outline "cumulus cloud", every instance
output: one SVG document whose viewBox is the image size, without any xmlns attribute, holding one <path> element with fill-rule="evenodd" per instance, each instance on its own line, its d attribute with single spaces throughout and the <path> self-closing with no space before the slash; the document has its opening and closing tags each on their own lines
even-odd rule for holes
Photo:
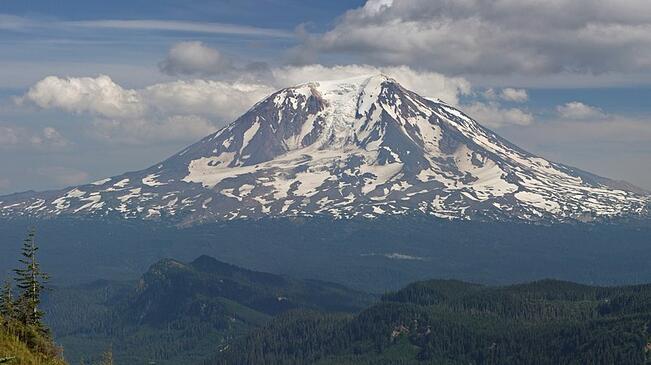
<svg viewBox="0 0 651 365">
<path fill-rule="evenodd" d="M 205 46 L 202 42 L 196 41 L 179 42 L 171 47 L 166 58 L 159 63 L 159 67 L 162 72 L 170 75 L 214 75 L 229 70 L 233 67 L 232 61 L 223 55 L 216 49 Z"/>
<path fill-rule="evenodd" d="M 272 68 L 263 63 L 256 62 L 250 63 L 242 67 L 236 67 L 216 49 L 197 41 L 179 42 L 172 46 L 167 57 L 158 64 L 162 72 L 173 75 L 198 75 L 205 76 L 229 73 L 229 77 L 241 81 L 237 83 L 231 83 L 235 93 L 240 89 L 247 93 L 253 92 L 256 96 L 257 92 L 241 80 L 259 80 L 255 83 L 265 83 L 268 87 L 267 91 L 311 81 L 330 80 L 365 75 L 384 73 L 394 78 L 408 88 L 429 97 L 440 99 L 453 104 L 457 102 L 459 95 L 470 93 L 471 86 L 468 81 L 459 77 L 448 77 L 440 73 L 428 71 L 419 71 L 406 66 L 396 66 L 384 67 L 362 64 L 357 64 L 326 66 L 319 64 L 282 66 Z M 191 88 L 205 88 L 200 82 L 194 81 L 193 85 L 176 84 L 171 86 L 187 91 Z M 524 92 L 526 101 L 526 90 L 509 89 L 508 93 L 517 99 Z M 220 87 L 224 85 L 215 83 L 214 86 Z M 259 84 L 254 87 L 259 89 Z"/>
<path fill-rule="evenodd" d="M 56 108 L 70 112 L 79 113 L 90 113 L 107 117 L 122 117 L 142 114 L 144 110 L 141 99 L 136 91 L 125 89 L 118 85 L 108 76 L 101 75 L 97 77 L 65 78 L 49 76 L 41 80 L 31 87 L 19 102 L 30 101 L 42 108 Z"/>
<path fill-rule="evenodd" d="M 58 130 L 52 127 L 46 127 L 40 130 L 36 130 L 13 126 L 0 126 L 0 148 L 8 149 L 33 148 L 45 149 L 49 150 L 62 148 L 68 146 L 70 143 Z"/>
<path fill-rule="evenodd" d="M 189 140 L 202 137 L 236 118 L 257 102 L 278 89 L 310 81 L 323 81 L 363 75 L 383 73 L 394 78 L 406 87 L 427 97 L 440 99 L 454 105 L 459 102 L 459 96 L 471 93 L 471 84 L 461 77 L 449 77 L 433 72 L 415 70 L 405 66 L 389 67 L 378 67 L 367 65 L 324 66 L 320 65 L 288 66 L 270 68 L 265 65 L 257 65 L 242 69 L 240 77 L 230 81 L 197 79 L 159 83 L 139 89 L 130 89 L 121 86 L 105 75 L 94 77 L 67 77 L 48 76 L 36 83 L 17 101 L 21 104 L 32 104 L 44 109 L 54 109 L 93 117 L 89 126 L 91 135 L 108 142 L 135 143 L 174 140 Z M 184 72 L 189 74 L 207 72 L 214 63 L 217 51 L 195 41 L 190 47 L 198 47 L 198 53 L 203 54 L 196 63 L 186 62 Z"/>
<path fill-rule="evenodd" d="M 521 0 L 482 1 L 380 0 L 368 0 L 364 6 L 349 11 L 341 17 L 332 29 L 320 35 L 303 37 L 304 41 L 293 53 L 300 60 L 303 56 L 326 53 L 353 56 L 364 62 L 379 64 L 405 64 L 414 67 L 424 67 L 448 74 L 469 74 L 490 75 L 517 74 L 534 75 L 563 73 L 592 74 L 619 72 L 627 73 L 651 70 L 651 3 L 645 0 L 557 0 L 553 1 Z"/>
<path fill-rule="evenodd" d="M 24 104 L 30 103 L 45 109 L 59 109 L 67 112 L 90 115 L 93 119 L 89 133 L 106 141 L 133 143 L 173 140 L 189 140 L 202 137 L 212 132 L 221 124 L 230 121 L 273 90 L 270 86 L 258 84 L 201 80 L 181 81 L 155 84 L 142 89 L 129 89 L 121 87 L 107 76 L 102 75 L 97 77 L 65 78 L 50 76 L 36 83 L 18 102 Z M 40 140 L 55 140 L 56 131 L 44 130 Z M 13 138 L 10 133 L 5 139 Z"/>
<path fill-rule="evenodd" d="M 502 100 L 521 103 L 528 100 L 528 95 L 526 89 L 504 88 L 501 92 L 500 96 Z"/>
<path fill-rule="evenodd" d="M 603 119 L 608 116 L 600 109 L 596 107 L 584 104 L 584 103 L 576 101 L 572 101 L 559 106 L 558 105 L 556 109 L 560 117 L 564 119 L 580 120 L 595 119 Z"/>
<path fill-rule="evenodd" d="M 34 145 L 44 146 L 51 147 L 66 147 L 69 143 L 67 139 L 61 135 L 59 131 L 52 127 L 46 127 L 42 129 L 41 134 L 36 134 L 30 137 L 30 142 Z"/>
<path fill-rule="evenodd" d="M 484 103 L 476 102 L 469 105 L 465 105 L 463 109 L 466 113 L 475 119 L 481 124 L 491 128 L 498 128 L 510 125 L 516 125 L 523 126 L 532 124 L 534 121 L 534 116 L 530 113 L 518 108 L 503 108 L 498 103 L 492 102 Z"/>
<path fill-rule="evenodd" d="M 126 89 L 117 84 L 109 76 L 101 75 L 97 77 L 61 78 L 54 76 L 48 76 L 31 87 L 23 97 L 18 99 L 20 103 L 30 102 L 44 109 L 56 109 L 77 113 L 87 113 L 99 117 L 115 119 L 126 118 L 130 119 L 139 118 L 155 113 L 168 114 L 174 112 L 182 114 L 200 114 L 212 116 L 220 119 L 232 117 L 236 113 L 240 113 L 262 97 L 272 92 L 273 88 L 268 85 L 234 82 L 203 80 L 178 81 L 155 84 L 142 89 Z"/>
<path fill-rule="evenodd" d="M 501 100 L 505 101 L 512 102 L 522 103 L 528 101 L 528 94 L 525 89 L 505 88 L 500 91 L 497 91 L 493 88 L 489 88 L 480 93 L 484 98 L 492 101 Z"/>
<path fill-rule="evenodd" d="M 301 66 L 288 66 L 272 69 L 274 83 L 279 87 L 285 87 L 310 81 L 324 81 L 364 75 L 383 73 L 393 78 L 407 88 L 427 97 L 440 99 L 451 104 L 457 104 L 459 96 L 470 93 L 471 85 L 467 80 L 457 77 L 448 77 L 439 73 L 415 70 L 406 66 L 388 67 L 379 67 L 368 65 L 350 65 L 328 66 L 316 64 Z"/>
<path fill-rule="evenodd" d="M 222 120 L 229 121 L 237 117 L 256 102 L 275 91 L 273 86 L 254 83 L 217 81 L 196 79 L 187 81 L 177 81 L 152 85 L 140 90 L 139 94 L 148 107 L 164 115 L 176 114 L 196 114 L 208 116 Z"/>
</svg>

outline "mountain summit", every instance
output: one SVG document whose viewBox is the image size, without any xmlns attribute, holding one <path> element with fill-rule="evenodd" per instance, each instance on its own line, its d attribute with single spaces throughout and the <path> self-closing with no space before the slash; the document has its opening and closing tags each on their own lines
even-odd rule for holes
<svg viewBox="0 0 651 365">
<path fill-rule="evenodd" d="M 184 223 L 263 217 L 324 215 L 340 218 L 362 217 L 371 218 L 381 215 L 427 214 L 442 218 L 547 221 L 595 220 L 648 215 L 650 198 L 648 194 L 627 184 L 611 180 L 543 159 L 518 148 L 446 103 L 421 97 L 383 74 L 334 81 L 312 82 L 280 90 L 256 104 L 236 121 L 160 163 L 146 169 L 59 191 L 14 194 L 0 198 L 0 214 L 4 216 L 23 215 L 47 216 L 66 215 L 121 216 L 127 218 L 171 219 Z"/>
</svg>

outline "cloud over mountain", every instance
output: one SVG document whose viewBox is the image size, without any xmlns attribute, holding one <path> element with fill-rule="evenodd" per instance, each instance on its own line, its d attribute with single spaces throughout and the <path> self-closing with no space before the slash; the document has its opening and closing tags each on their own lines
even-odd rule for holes
<svg viewBox="0 0 651 365">
<path fill-rule="evenodd" d="M 643 0 L 558 0 L 554 1 L 516 0 L 485 1 L 369 0 L 366 4 L 343 15 L 332 29 L 322 34 L 304 36 L 304 42 L 293 53 L 299 61 L 307 59 L 313 61 L 321 54 L 344 54 L 357 57 L 358 61 L 385 64 L 402 64 L 435 70 L 449 74 L 463 74 L 496 75 L 512 73 L 530 75 L 568 73 L 651 72 L 651 3 Z"/>
<path fill-rule="evenodd" d="M 379 67 L 363 65 L 326 66 L 320 65 L 307 65 L 255 69 L 263 81 L 253 81 L 247 69 L 240 70 L 237 78 L 230 80 L 191 79 L 159 83 L 136 89 L 125 88 L 104 74 L 94 77 L 68 77 L 48 76 L 37 82 L 18 100 L 19 104 L 34 105 L 42 109 L 53 109 L 89 117 L 91 122 L 86 125 L 89 134 L 106 142 L 137 144 L 171 140 L 189 140 L 206 135 L 229 122 L 276 89 L 306 82 L 314 79 L 329 80 L 380 73 L 390 74 L 407 86 L 428 97 L 440 99 L 452 104 L 457 104 L 460 96 L 471 92 L 471 84 L 463 78 L 447 77 L 439 73 L 417 71 L 407 67 Z M 194 53 L 203 54 L 196 61 L 175 65 L 178 71 L 188 75 L 207 73 L 215 70 L 218 51 L 196 42 L 187 42 L 183 46 L 175 45 L 170 52 L 180 59 L 195 59 Z"/>
</svg>

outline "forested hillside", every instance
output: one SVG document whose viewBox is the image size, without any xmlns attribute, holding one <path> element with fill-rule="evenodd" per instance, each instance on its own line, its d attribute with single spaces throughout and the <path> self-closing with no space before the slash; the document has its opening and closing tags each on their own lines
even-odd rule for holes
<svg viewBox="0 0 651 365">
<path fill-rule="evenodd" d="M 82 360 L 95 362 L 110 347 L 117 364 L 133 364 L 153 362 L 160 364 L 187 364 L 200 363 L 219 348 L 225 347 L 235 339 L 244 335 L 253 328 L 266 324 L 274 316 L 294 309 L 308 309 L 329 312 L 351 312 L 360 311 L 374 300 L 373 296 L 348 289 L 339 285 L 313 280 L 298 280 L 272 274 L 248 270 L 224 263 L 207 256 L 202 256 L 189 263 L 168 259 L 157 262 L 136 282 L 100 281 L 70 288 L 59 288 L 48 297 L 45 306 L 48 312 L 48 320 L 58 341 L 65 347 L 66 358 L 74 364 Z"/>
<path fill-rule="evenodd" d="M 215 355 L 209 364 L 415 364 L 419 363 L 440 364 L 651 364 L 651 285 L 605 288 L 580 285 L 567 282 L 549 280 L 505 287 L 488 287 L 460 282 L 435 280 L 415 283 L 402 290 L 384 295 L 381 302 L 355 316 L 336 315 L 305 311 L 289 313 L 277 318 L 265 327 L 255 330 L 244 339 Z"/>
<path fill-rule="evenodd" d="M 65 363 L 59 356 L 59 349 L 52 343 L 50 339 L 39 334 L 32 329 L 17 323 L 8 326 L 8 320 L 0 316 L 0 323 L 4 323 L 0 327 L 0 364 L 43 365 L 64 365 Z"/>
</svg>

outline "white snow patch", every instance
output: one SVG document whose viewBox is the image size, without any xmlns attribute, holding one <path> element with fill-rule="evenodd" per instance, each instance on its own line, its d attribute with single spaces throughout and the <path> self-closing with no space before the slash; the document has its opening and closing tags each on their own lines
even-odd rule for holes
<svg viewBox="0 0 651 365">
<path fill-rule="evenodd" d="M 105 178 L 91 183 L 92 185 L 96 185 L 97 186 L 103 185 L 108 182 L 112 180 L 111 178 Z"/>
<path fill-rule="evenodd" d="M 551 213 L 557 212 L 560 208 L 560 205 L 556 202 L 545 199 L 545 197 L 539 194 L 523 191 L 521 191 L 514 194 L 517 199 L 527 204 L 544 210 Z"/>
<path fill-rule="evenodd" d="M 121 196 L 116 199 L 120 200 L 123 203 L 125 203 L 131 199 L 136 197 L 140 196 L 142 188 L 135 188 L 130 190 L 129 189 L 129 193 L 125 195 Z"/>
<path fill-rule="evenodd" d="M 127 186 L 130 180 L 127 178 L 126 178 L 119 181 L 112 185 L 115 187 L 123 188 Z"/>
<path fill-rule="evenodd" d="M 243 151 L 249 144 L 252 139 L 256 134 L 260 128 L 260 124 L 258 120 L 257 120 L 252 124 L 250 128 L 245 131 L 243 135 L 243 139 L 239 154 L 241 156 Z"/>
<path fill-rule="evenodd" d="M 145 185 L 153 187 L 166 185 L 166 183 L 162 183 L 157 181 L 156 179 L 161 175 L 158 174 L 151 174 L 142 179 L 142 183 Z"/>
</svg>

